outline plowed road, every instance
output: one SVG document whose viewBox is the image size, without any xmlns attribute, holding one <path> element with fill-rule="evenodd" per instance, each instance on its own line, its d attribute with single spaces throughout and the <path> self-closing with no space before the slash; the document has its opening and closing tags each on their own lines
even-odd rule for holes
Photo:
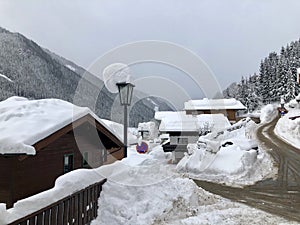
<svg viewBox="0 0 300 225">
<path fill-rule="evenodd" d="M 274 134 L 274 128 L 279 118 L 275 118 L 272 122 L 259 127 L 257 131 L 257 137 L 261 147 L 267 150 L 274 159 L 279 169 L 278 174 L 278 178 L 275 180 L 265 180 L 254 185 L 243 188 L 235 188 L 203 181 L 195 181 L 199 186 L 211 192 L 232 200 L 244 203 L 253 207 L 258 208 L 271 213 L 282 216 L 288 219 L 300 222 L 300 150 L 284 142 Z"/>
</svg>

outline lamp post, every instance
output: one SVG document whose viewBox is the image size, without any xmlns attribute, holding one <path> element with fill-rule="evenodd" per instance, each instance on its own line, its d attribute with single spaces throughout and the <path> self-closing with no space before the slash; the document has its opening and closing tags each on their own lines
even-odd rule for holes
<svg viewBox="0 0 300 225">
<path fill-rule="evenodd" d="M 132 98 L 132 96 L 134 85 L 130 83 L 123 82 L 121 83 L 117 83 L 120 99 L 120 103 L 124 106 L 124 140 L 123 138 L 124 144 L 124 157 L 127 157 L 127 142 L 128 124 L 128 117 L 127 106 L 130 106 Z"/>
</svg>

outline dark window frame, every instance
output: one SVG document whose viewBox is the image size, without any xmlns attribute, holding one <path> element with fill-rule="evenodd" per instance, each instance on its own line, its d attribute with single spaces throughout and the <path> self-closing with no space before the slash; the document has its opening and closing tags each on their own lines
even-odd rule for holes
<svg viewBox="0 0 300 225">
<path fill-rule="evenodd" d="M 64 173 L 67 173 L 73 170 L 74 170 L 74 153 L 70 153 L 68 154 L 64 154 L 63 162 L 64 168 Z M 68 164 L 66 164 L 66 158 L 68 158 Z M 71 164 L 70 163 L 69 161 L 70 159 L 72 160 Z M 73 168 L 70 168 L 70 165 L 71 165 L 71 167 Z"/>
</svg>

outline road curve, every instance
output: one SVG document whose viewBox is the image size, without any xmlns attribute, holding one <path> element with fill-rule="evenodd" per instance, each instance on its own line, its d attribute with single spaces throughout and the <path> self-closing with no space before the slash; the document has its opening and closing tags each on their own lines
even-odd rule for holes
<svg viewBox="0 0 300 225">
<path fill-rule="evenodd" d="M 278 177 L 274 180 L 266 180 L 259 182 L 254 185 L 241 188 L 235 188 L 209 182 L 195 180 L 197 185 L 215 194 L 217 194 L 229 199 L 243 203 L 286 218 L 287 219 L 300 222 L 300 150 L 288 144 L 279 138 L 274 133 L 274 129 L 279 118 L 276 118 L 268 124 L 261 125 L 257 130 L 257 134 L 256 135 L 261 147 L 266 150 L 273 158 L 278 167 Z"/>
</svg>

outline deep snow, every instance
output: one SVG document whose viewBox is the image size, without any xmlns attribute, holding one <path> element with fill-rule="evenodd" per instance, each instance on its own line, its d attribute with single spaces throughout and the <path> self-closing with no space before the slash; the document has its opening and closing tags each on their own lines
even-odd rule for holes
<svg viewBox="0 0 300 225">
<path fill-rule="evenodd" d="M 295 147 L 300 149 L 300 117 L 295 119 L 290 119 L 297 116 L 300 116 L 300 103 L 297 103 L 295 99 L 294 99 L 286 106 L 289 112 L 287 114 L 280 118 L 275 128 L 275 134 L 280 137 L 285 141 L 294 146 Z M 300 95 L 299 93 L 299 97 L 300 99 Z"/>
<path fill-rule="evenodd" d="M 186 154 L 182 160 L 178 163 L 177 168 L 178 171 L 196 179 L 212 181 L 213 182 L 222 183 L 233 186 L 241 186 L 253 184 L 260 180 L 268 178 L 275 177 L 277 172 L 269 155 L 260 149 L 254 140 L 250 139 L 255 131 L 256 124 L 248 118 L 239 122 L 225 130 L 211 133 L 199 138 L 198 144 L 188 145 L 190 154 Z"/>
<path fill-rule="evenodd" d="M 122 132 L 115 129 L 115 124 L 109 125 L 105 120 L 105 123 L 89 109 L 85 107 L 79 107 L 63 100 L 55 99 L 27 100 L 29 99 L 22 97 L 11 97 L 6 100 L 1 102 L 0 103 L 0 154 L 5 154 L 22 153 L 31 155 L 35 155 L 35 150 L 32 145 L 74 121 L 86 115 L 90 114 L 101 124 L 114 134 L 122 141 L 123 137 Z"/>
<path fill-rule="evenodd" d="M 175 170 L 175 166 L 167 163 L 169 160 L 169 155 L 164 153 L 161 147 L 157 146 L 148 154 L 138 154 L 133 148 L 129 149 L 128 158 L 123 159 L 112 164 L 89 170 L 83 169 L 73 171 L 57 179 L 56 183 L 54 188 L 16 203 L 13 208 L 6 211 L 0 204 L 0 223 L 5 224 L 11 221 L 47 205 L 76 191 L 102 179 L 103 177 L 107 177 L 108 181 L 104 184 L 99 200 L 98 216 L 90 225 L 127 225 L 175 224 L 199 225 L 232 224 L 246 225 L 251 224 L 295 224 L 284 219 L 244 205 L 239 203 L 235 203 L 210 193 L 198 187 L 191 179 L 185 178 Z"/>
<path fill-rule="evenodd" d="M 90 225 L 136 225 L 167 224 L 171 225 L 182 224 L 193 225 L 237 224 L 241 225 L 245 224 L 292 224 L 284 219 L 244 205 L 239 203 L 235 203 L 210 193 L 197 186 L 193 181 L 178 174 L 173 166 L 166 163 L 168 156 L 164 156 L 162 149 L 158 147 L 152 152 L 156 152 L 155 157 L 151 154 L 141 155 L 132 152 L 128 158 L 116 163 L 105 169 L 108 177 L 108 182 L 103 186 L 103 190 L 100 196 L 99 201 L 98 217 Z M 119 170 L 120 166 L 128 169 Z"/>
</svg>

